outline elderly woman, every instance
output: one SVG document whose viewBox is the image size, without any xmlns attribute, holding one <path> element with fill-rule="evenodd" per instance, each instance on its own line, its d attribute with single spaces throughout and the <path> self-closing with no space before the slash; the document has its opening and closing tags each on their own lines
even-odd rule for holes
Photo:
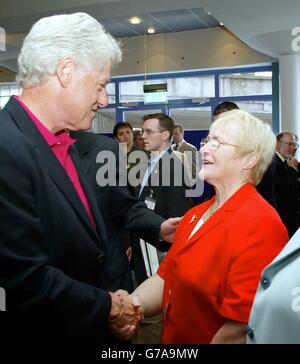
<svg viewBox="0 0 300 364">
<path fill-rule="evenodd" d="M 188 211 L 178 227 L 172 247 L 160 266 L 156 276 L 149 279 L 136 289 L 133 295 L 138 296 L 145 316 L 151 316 L 163 310 L 163 343 L 244 343 L 246 336 L 246 325 L 260 275 L 264 267 L 269 264 L 284 246 L 288 238 L 287 232 L 276 211 L 256 191 L 255 186 L 261 179 L 273 156 L 275 147 L 275 137 L 268 125 L 244 111 L 235 110 L 224 113 L 212 124 L 208 137 L 201 142 L 201 152 L 203 164 L 198 176 L 215 186 L 216 195 L 208 201 Z"/>
</svg>

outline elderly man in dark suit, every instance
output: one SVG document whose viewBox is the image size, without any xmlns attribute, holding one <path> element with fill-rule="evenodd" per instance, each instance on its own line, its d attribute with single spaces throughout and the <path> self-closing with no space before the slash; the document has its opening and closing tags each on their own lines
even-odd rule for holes
<svg viewBox="0 0 300 364">
<path fill-rule="evenodd" d="M 295 151 L 298 147 L 295 136 L 292 132 L 284 131 L 277 135 L 276 153 L 275 160 L 274 185 L 276 207 L 281 218 L 288 230 L 290 238 L 295 233 L 299 226 L 299 222 L 297 193 L 298 175 L 298 160 L 294 157 Z"/>
<path fill-rule="evenodd" d="M 113 293 L 106 290 L 106 273 L 109 268 L 109 243 L 104 220 L 100 213 L 92 191 L 84 175 L 78 155 L 73 145 L 75 141 L 68 134 L 68 130 L 89 129 L 98 107 L 105 107 L 108 102 L 106 86 L 110 79 L 111 65 L 120 61 L 121 52 L 118 44 L 95 19 L 84 13 L 69 14 L 40 19 L 33 27 L 24 42 L 19 58 L 19 80 L 23 90 L 20 97 L 13 97 L 0 113 L 0 285 L 6 292 L 6 312 L 1 317 L 1 342 L 43 344 L 65 343 L 95 344 L 108 341 L 109 336 L 109 325 L 127 325 L 125 331 L 132 332 L 140 317 L 138 307 L 133 305 L 124 291 Z"/>
</svg>

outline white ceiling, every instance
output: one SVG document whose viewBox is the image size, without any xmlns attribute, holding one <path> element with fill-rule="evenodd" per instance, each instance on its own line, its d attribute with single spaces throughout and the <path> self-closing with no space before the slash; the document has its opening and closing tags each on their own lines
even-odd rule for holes
<svg viewBox="0 0 300 364">
<path fill-rule="evenodd" d="M 284 54 L 294 54 L 291 45 L 293 38 L 290 31 L 295 27 L 300 27 L 300 0 L 294 0 L 183 0 L 62 0 L 22 0 L 1 0 L 0 26 L 6 31 L 6 51 L 0 51 L 0 65 L 16 71 L 16 59 L 25 34 L 29 31 L 32 24 L 41 17 L 61 13 L 70 13 L 80 11 L 84 11 L 94 16 L 104 25 L 107 30 L 117 37 L 124 37 L 141 35 L 145 33 L 147 27 L 151 25 L 155 27 L 158 33 L 176 32 L 185 30 L 200 29 L 218 26 L 219 21 L 223 22 L 226 28 L 251 47 L 261 52 L 277 58 Z M 128 17 L 138 14 L 144 21 L 138 25 L 129 24 Z M 0 37 L 0 50 L 1 48 L 1 35 Z M 209 10 L 211 15 L 207 14 Z"/>
<path fill-rule="evenodd" d="M 207 11 L 209 8 L 212 13 L 218 20 L 223 21 L 224 25 L 234 34 L 248 45 L 256 50 L 271 56 L 277 58 L 281 55 L 292 54 L 296 54 L 300 55 L 300 52 L 294 52 L 291 46 L 293 38 L 291 32 L 294 27 L 300 27 L 300 0 L 226 0 L 222 1 L 218 0 L 198 0 Z"/>
</svg>

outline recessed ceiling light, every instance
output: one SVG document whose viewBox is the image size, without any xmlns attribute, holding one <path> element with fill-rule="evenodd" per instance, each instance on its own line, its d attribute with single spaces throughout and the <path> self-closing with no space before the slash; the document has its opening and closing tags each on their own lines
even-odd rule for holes
<svg viewBox="0 0 300 364">
<path fill-rule="evenodd" d="M 154 27 L 149 27 L 147 31 L 150 35 L 151 34 L 155 33 L 155 31 Z"/>
<path fill-rule="evenodd" d="M 129 19 L 129 20 L 131 24 L 140 24 L 141 23 L 141 19 L 138 17 L 135 16 Z"/>
<path fill-rule="evenodd" d="M 207 11 L 207 14 L 210 15 L 211 15 L 210 11 Z"/>
</svg>

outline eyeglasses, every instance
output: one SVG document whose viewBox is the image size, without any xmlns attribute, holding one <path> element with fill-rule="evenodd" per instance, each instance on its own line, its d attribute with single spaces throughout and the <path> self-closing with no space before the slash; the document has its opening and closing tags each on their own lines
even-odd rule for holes
<svg viewBox="0 0 300 364">
<path fill-rule="evenodd" d="M 240 147 L 240 146 L 230 143 L 225 142 L 221 142 L 218 137 L 207 137 L 203 139 L 202 139 L 200 143 L 200 146 L 201 148 L 205 146 L 206 144 L 210 143 L 210 148 L 212 151 L 216 151 L 220 146 L 221 145 L 228 145 L 236 147 Z"/>
<path fill-rule="evenodd" d="M 142 129 L 142 134 L 151 135 L 157 133 L 161 133 L 165 131 L 166 130 L 158 130 L 154 131 L 156 130 L 146 129 Z"/>
<path fill-rule="evenodd" d="M 279 142 L 289 145 L 289 147 L 292 147 L 296 149 L 299 147 L 299 144 L 294 142 L 287 142 L 280 140 L 279 141 Z"/>
</svg>

